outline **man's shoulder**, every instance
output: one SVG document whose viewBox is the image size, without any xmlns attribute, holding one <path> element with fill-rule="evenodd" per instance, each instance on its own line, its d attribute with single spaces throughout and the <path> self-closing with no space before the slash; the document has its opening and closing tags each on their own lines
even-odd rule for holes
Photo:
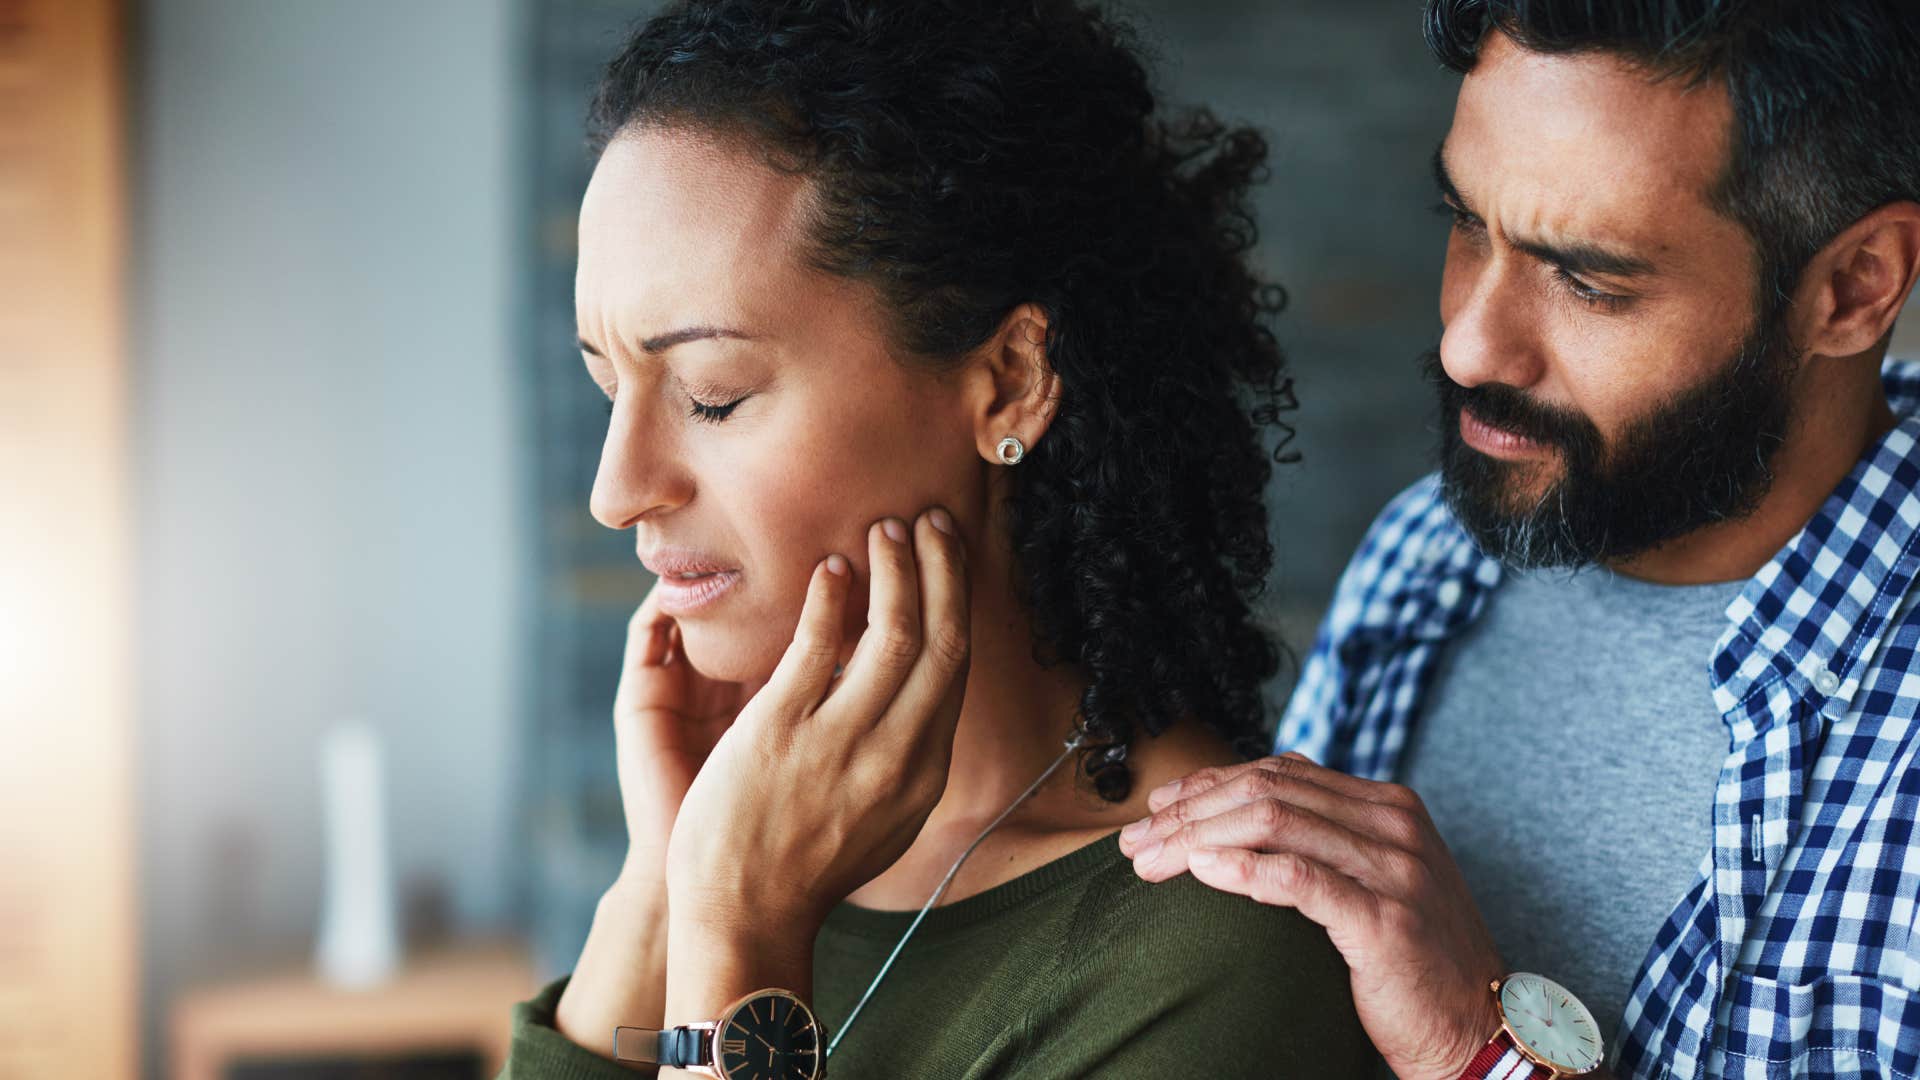
<svg viewBox="0 0 1920 1080">
<path fill-rule="evenodd" d="M 1897 416 L 1904 417 L 1920 414 L 1920 360 L 1888 358 L 1882 365 L 1882 382 L 1891 409 Z"/>
<path fill-rule="evenodd" d="M 1480 552 L 1452 512 L 1444 496 L 1437 474 L 1428 474 L 1407 487 L 1385 505 L 1362 538 L 1338 584 L 1329 617 L 1335 627 L 1402 617 L 1410 612 L 1401 601 L 1426 599 L 1442 603 L 1462 590 L 1448 588 L 1447 583 L 1478 579 L 1490 584 L 1498 579 L 1497 564 Z"/>
<path fill-rule="evenodd" d="M 1445 499 L 1438 474 L 1429 473 L 1401 490 L 1377 514 L 1364 537 L 1355 559 L 1373 552 L 1384 558 L 1407 553 L 1406 540 L 1426 541 L 1437 539 L 1469 543 Z"/>
</svg>

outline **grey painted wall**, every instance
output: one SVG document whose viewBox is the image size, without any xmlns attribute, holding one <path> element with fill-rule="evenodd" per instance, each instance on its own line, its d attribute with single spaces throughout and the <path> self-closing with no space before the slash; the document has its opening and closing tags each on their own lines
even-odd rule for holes
<svg viewBox="0 0 1920 1080">
<path fill-rule="evenodd" d="M 130 99 L 136 131 L 134 311 L 141 824 L 148 1075 L 156 1075 L 161 1012 L 178 986 L 310 949 L 321 882 L 315 739 L 328 724 L 351 715 L 371 720 L 386 737 L 394 859 L 402 885 L 440 889 L 453 925 L 472 930 L 511 922 L 515 747 L 524 646 L 515 627 L 523 570 L 522 453 L 510 316 L 514 301 L 514 123 L 517 5 L 509 0 L 156 0 L 137 11 Z"/>
</svg>

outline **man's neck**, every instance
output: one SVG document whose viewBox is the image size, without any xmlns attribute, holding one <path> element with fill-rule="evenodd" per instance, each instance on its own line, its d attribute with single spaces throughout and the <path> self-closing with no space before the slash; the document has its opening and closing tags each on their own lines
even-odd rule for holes
<svg viewBox="0 0 1920 1080">
<path fill-rule="evenodd" d="M 1739 519 L 1702 528 L 1641 555 L 1608 564 L 1616 573 L 1657 584 L 1682 585 L 1738 581 L 1754 576 L 1806 525 L 1865 452 L 1897 424 L 1878 377 L 1879 360 L 1854 356 L 1846 359 L 1814 358 L 1807 363 L 1852 369 L 1845 376 L 1835 372 L 1825 379 L 1808 376 L 1795 391 L 1799 400 L 1787 440 L 1773 456 L 1774 482 L 1755 510 Z M 1871 381 L 1861 376 L 1862 369 L 1871 370 Z"/>
</svg>

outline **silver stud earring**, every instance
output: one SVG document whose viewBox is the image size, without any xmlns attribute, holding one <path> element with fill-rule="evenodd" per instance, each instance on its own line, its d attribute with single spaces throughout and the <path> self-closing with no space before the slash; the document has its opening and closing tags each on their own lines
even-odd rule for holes
<svg viewBox="0 0 1920 1080">
<path fill-rule="evenodd" d="M 999 442 L 996 451 L 1000 461 L 1007 465 L 1014 465 L 1023 459 L 1025 452 L 1025 447 L 1019 438 L 1009 434 Z"/>
</svg>

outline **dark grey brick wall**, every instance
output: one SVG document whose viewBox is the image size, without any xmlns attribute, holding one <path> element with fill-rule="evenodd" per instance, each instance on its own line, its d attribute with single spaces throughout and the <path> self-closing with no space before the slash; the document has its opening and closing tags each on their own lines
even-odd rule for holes
<svg viewBox="0 0 1920 1080">
<path fill-rule="evenodd" d="M 1202 3 L 1162 0 L 1132 5 L 1161 48 L 1166 96 L 1207 105 L 1268 132 L 1274 173 L 1259 197 L 1262 264 L 1292 295 L 1279 329 L 1295 370 L 1301 406 L 1295 416 L 1302 462 L 1279 473 L 1270 506 L 1280 563 L 1270 588 L 1276 616 L 1289 640 L 1301 650 L 1349 553 L 1380 505 L 1426 468 L 1432 437 L 1428 394 L 1416 373 L 1415 358 L 1438 340 L 1437 295 L 1446 228 L 1437 215 L 1427 159 L 1447 128 L 1457 79 L 1431 61 L 1420 36 L 1418 0 L 1212 0 Z"/>
</svg>

